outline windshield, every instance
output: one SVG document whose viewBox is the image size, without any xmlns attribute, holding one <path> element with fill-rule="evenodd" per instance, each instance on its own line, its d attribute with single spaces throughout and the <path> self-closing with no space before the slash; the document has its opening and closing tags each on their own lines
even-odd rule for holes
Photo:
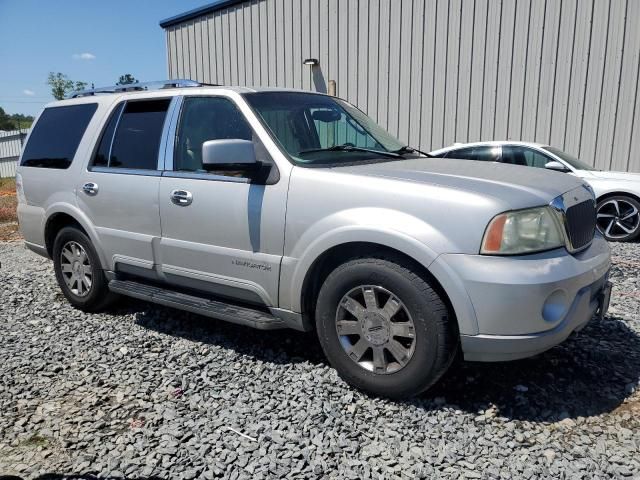
<svg viewBox="0 0 640 480">
<path fill-rule="evenodd" d="M 543 149 L 546 150 L 555 155 L 574 168 L 578 170 L 582 170 L 593 171 L 598 170 L 583 162 L 569 154 L 561 150 L 554 147 L 548 146 L 543 147 Z"/>
<path fill-rule="evenodd" d="M 391 156 L 384 153 L 401 149 L 403 144 L 379 126 L 362 112 L 343 100 L 330 96 L 299 92 L 258 92 L 245 94 L 245 98 L 262 120 L 282 147 L 296 164 L 303 165 L 350 164 L 377 159 L 381 161 L 390 160 Z"/>
</svg>

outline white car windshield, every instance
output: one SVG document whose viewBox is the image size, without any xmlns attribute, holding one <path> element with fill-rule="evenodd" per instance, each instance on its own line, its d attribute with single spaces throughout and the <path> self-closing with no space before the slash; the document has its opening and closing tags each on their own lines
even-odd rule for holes
<svg viewBox="0 0 640 480">
<path fill-rule="evenodd" d="M 548 146 L 544 146 L 543 149 L 546 150 L 564 161 L 574 168 L 578 170 L 596 171 L 596 169 L 589 165 L 583 162 L 569 154 L 561 150 L 554 147 Z"/>
</svg>

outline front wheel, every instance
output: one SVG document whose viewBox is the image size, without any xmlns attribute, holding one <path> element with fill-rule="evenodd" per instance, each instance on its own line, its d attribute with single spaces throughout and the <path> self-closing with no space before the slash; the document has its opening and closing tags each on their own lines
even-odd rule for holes
<svg viewBox="0 0 640 480">
<path fill-rule="evenodd" d="M 316 308 L 316 323 L 320 341 L 327 358 L 343 379 L 355 387 L 372 394 L 393 398 L 401 398 L 417 394 L 433 385 L 447 369 L 456 353 L 457 335 L 447 307 L 440 295 L 403 259 L 358 258 L 339 266 L 328 276 L 319 293 Z"/>
<path fill-rule="evenodd" d="M 630 241 L 636 239 L 640 234 L 640 203 L 634 198 L 623 195 L 619 195 L 600 200 L 597 205 L 597 228 L 608 241 Z"/>
</svg>

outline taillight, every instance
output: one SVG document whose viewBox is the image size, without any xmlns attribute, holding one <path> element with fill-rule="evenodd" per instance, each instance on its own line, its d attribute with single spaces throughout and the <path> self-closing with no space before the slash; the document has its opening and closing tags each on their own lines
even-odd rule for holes
<svg viewBox="0 0 640 480">
<path fill-rule="evenodd" d="M 26 197 L 24 191 L 22 178 L 20 174 L 18 173 L 15 178 L 16 188 L 16 192 L 18 203 L 26 203 Z"/>
</svg>

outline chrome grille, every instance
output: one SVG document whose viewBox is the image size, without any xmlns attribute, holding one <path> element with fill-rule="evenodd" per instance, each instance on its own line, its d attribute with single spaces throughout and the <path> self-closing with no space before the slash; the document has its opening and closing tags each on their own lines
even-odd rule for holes
<svg viewBox="0 0 640 480">
<path fill-rule="evenodd" d="M 565 213 L 566 221 L 565 225 L 569 241 L 573 250 L 578 250 L 590 244 L 595 234 L 596 222 L 596 213 L 595 202 L 592 200 L 587 200 L 576 204 L 566 209 Z"/>
</svg>

